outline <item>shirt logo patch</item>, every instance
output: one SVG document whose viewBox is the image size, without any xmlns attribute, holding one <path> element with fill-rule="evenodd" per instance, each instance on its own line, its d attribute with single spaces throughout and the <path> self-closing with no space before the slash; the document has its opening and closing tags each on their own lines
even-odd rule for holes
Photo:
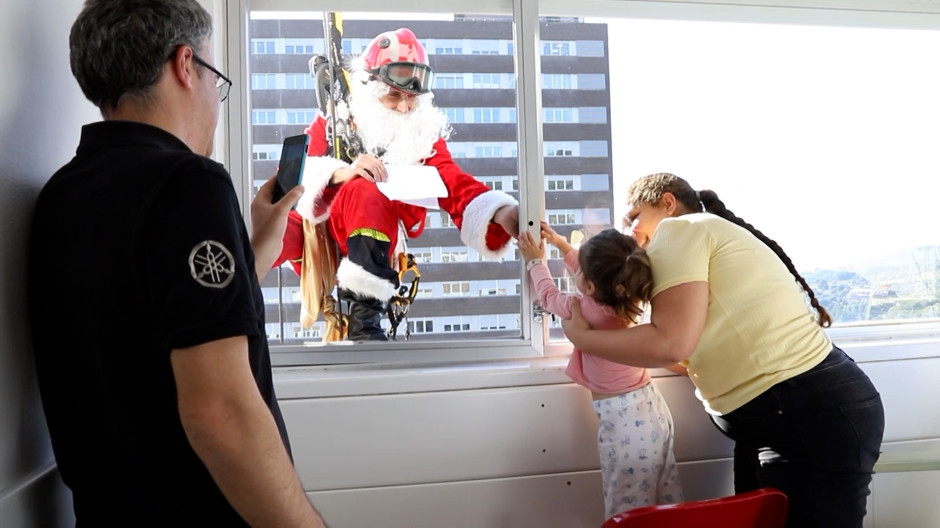
<svg viewBox="0 0 940 528">
<path fill-rule="evenodd" d="M 192 277 L 202 286 L 213 288 L 224 288 L 234 279 L 235 262 L 231 252 L 219 242 L 208 240 L 198 243 L 192 250 L 189 259 L 189 264 Z"/>
</svg>

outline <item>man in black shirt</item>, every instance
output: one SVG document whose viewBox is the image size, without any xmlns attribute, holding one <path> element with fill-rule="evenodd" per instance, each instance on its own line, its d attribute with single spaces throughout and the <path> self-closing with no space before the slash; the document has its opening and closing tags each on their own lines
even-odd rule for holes
<svg viewBox="0 0 940 528">
<path fill-rule="evenodd" d="M 212 65 L 211 18 L 196 0 L 89 0 L 71 29 L 71 68 L 87 98 L 100 108 L 104 121 L 84 126 L 75 157 L 52 177 L 39 195 L 31 233 L 29 292 L 36 362 L 42 400 L 60 473 L 72 492 L 78 526 L 233 526 L 324 527 L 323 521 L 307 499 L 291 463 L 288 437 L 274 392 L 259 281 L 277 257 L 289 210 L 303 192 L 299 187 L 271 205 L 273 178 L 262 187 L 252 205 L 252 232 L 246 228 L 231 179 L 223 167 L 209 158 L 221 103 L 232 83 Z"/>
</svg>

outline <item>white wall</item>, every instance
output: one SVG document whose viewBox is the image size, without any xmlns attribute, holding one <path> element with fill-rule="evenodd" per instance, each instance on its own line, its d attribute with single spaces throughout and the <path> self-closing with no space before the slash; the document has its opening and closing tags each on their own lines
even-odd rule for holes
<svg viewBox="0 0 940 528">
<path fill-rule="evenodd" d="M 0 527 L 51 527 L 68 525 L 72 519 L 69 497 L 57 476 L 36 386 L 25 312 L 26 295 L 24 282 L 26 239 L 32 206 L 39 189 L 52 173 L 73 155 L 81 124 L 98 119 L 96 109 L 85 101 L 70 73 L 68 62 L 68 35 L 70 26 L 82 3 L 78 0 L 56 0 L 53 10 L 50 3 L 25 0 L 0 0 L 0 71 L 4 72 L 0 90 L 0 260 Z M 49 240 L 49 258 L 56 258 L 56 242 Z"/>
<path fill-rule="evenodd" d="M 441 526 L 476 528 L 540 527 L 545 528 L 596 528 L 604 521 L 595 437 L 596 420 L 587 391 L 566 381 L 561 361 L 546 360 L 530 362 L 508 362 L 449 369 L 336 367 L 277 370 L 276 385 L 291 439 L 296 466 L 309 496 L 333 528 L 380 526 L 387 528 L 430 528 Z M 872 345 L 845 346 L 872 378 L 883 397 L 886 412 L 885 451 L 897 452 L 931 450 L 935 459 L 940 456 L 940 358 L 919 356 L 918 344 Z M 671 376 L 654 379 L 670 406 L 676 425 L 675 450 L 687 500 L 710 498 L 733 494 L 731 444 L 707 418 L 687 378 Z M 894 528 L 940 526 L 940 504 L 927 497 L 940 483 L 940 471 L 875 474 L 865 527 Z"/>
</svg>

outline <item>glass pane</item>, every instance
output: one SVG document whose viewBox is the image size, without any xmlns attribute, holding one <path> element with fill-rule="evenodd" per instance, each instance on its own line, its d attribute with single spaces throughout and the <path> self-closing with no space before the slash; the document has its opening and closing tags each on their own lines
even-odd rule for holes
<svg viewBox="0 0 940 528">
<path fill-rule="evenodd" d="M 435 75 L 432 87 L 435 105 L 448 117 L 453 130 L 447 146 L 460 168 L 490 187 L 518 197 L 518 153 L 515 104 L 515 63 L 512 54 L 512 24 L 510 15 L 410 15 L 413 19 L 403 19 L 401 14 L 343 12 L 343 48 L 347 60 L 359 55 L 376 35 L 403 27 L 413 30 L 426 48 Z M 398 327 L 399 342 L 407 331 L 412 341 L 521 337 L 520 265 L 513 250 L 501 261 L 488 260 L 462 242 L 457 227 L 446 212 L 429 209 L 423 234 L 408 240 L 408 251 L 414 255 L 421 275 L 416 296 L 407 320 Z M 308 70 L 309 58 L 324 53 L 322 12 L 292 14 L 255 11 L 250 14 L 249 31 L 250 45 L 252 177 L 256 189 L 276 171 L 282 138 L 301 133 L 318 113 L 315 83 Z M 311 328 L 302 328 L 300 280 L 287 263 L 276 273 L 271 273 L 262 285 L 268 307 L 268 339 L 286 344 L 321 344 L 324 326 L 322 315 Z M 383 318 L 383 327 L 388 329 L 388 320 Z"/>
<path fill-rule="evenodd" d="M 540 20 L 542 102 L 545 204 L 545 218 L 555 231 L 567 237 L 575 247 L 582 238 L 612 226 L 614 215 L 613 173 L 611 152 L 610 93 L 607 89 L 611 62 L 606 55 L 609 25 L 572 17 L 553 17 Z M 560 289 L 567 292 L 576 292 L 575 282 L 563 265 L 563 256 L 555 248 L 547 247 L 546 252 L 550 269 Z M 548 317 L 550 343 L 564 340 L 560 318 Z"/>
<path fill-rule="evenodd" d="M 714 189 L 730 210 L 778 242 L 839 325 L 940 318 L 940 238 L 930 197 L 940 195 L 940 129 L 936 125 L 940 116 L 940 74 L 934 66 L 934 51 L 940 43 L 939 31 L 641 19 L 582 19 L 594 42 L 606 35 L 609 57 L 597 57 L 600 45 L 590 44 L 592 56 L 569 66 L 563 52 L 580 55 L 582 43 L 577 35 L 562 39 L 550 35 L 575 23 L 555 17 L 543 31 L 544 106 L 554 112 L 544 125 L 546 148 L 546 199 L 549 216 L 575 212 L 575 225 L 559 225 L 559 230 L 590 231 L 610 225 L 620 227 L 627 185 L 637 178 L 653 172 L 672 172 L 687 179 L 696 189 Z M 592 164 L 576 168 L 574 185 L 583 198 L 569 198 L 554 175 L 569 171 L 559 167 L 573 148 L 582 155 L 600 155 L 602 140 L 611 139 L 606 158 L 584 157 Z M 545 77 L 577 69 L 610 74 L 605 87 L 596 75 L 570 84 Z M 609 129 L 597 109 L 606 103 L 609 110 Z M 567 123 L 560 109 L 572 109 L 572 121 Z M 573 146 L 568 130 L 580 131 Z"/>
</svg>

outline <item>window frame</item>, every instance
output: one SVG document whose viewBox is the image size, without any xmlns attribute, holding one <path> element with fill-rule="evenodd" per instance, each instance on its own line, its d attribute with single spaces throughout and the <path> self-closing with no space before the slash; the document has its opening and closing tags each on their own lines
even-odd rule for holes
<svg viewBox="0 0 940 528">
<path fill-rule="evenodd" d="M 545 330 L 533 320 L 533 311 L 530 303 L 522 302 L 520 337 L 513 338 L 464 339 L 424 341 L 400 341 L 388 343 L 333 343 L 314 346 L 271 345 L 272 363 L 276 366 L 364 363 L 408 362 L 427 363 L 514 359 L 564 355 L 571 351 L 569 346 L 543 346 Z M 249 63 L 250 59 L 249 16 L 251 11 L 308 12 L 314 10 L 346 12 L 384 11 L 385 6 L 373 0 L 360 0 L 349 2 L 326 1 L 313 6 L 306 2 L 297 0 L 237 0 L 229 3 L 225 18 L 229 32 L 222 29 L 216 34 L 226 35 L 226 63 L 238 86 L 233 87 L 226 122 L 226 160 L 241 201 L 246 221 L 250 218 L 249 209 L 252 189 L 250 158 L 236 154 L 251 149 Z M 523 4 L 530 11 L 536 7 L 532 2 L 497 0 L 472 1 L 460 0 L 445 5 L 421 0 L 397 9 L 405 17 L 409 13 L 502 13 L 530 22 L 515 26 L 517 72 L 519 63 L 537 63 L 538 17 L 533 15 L 522 16 Z M 538 115 L 540 99 L 536 83 L 530 83 L 530 93 L 525 95 L 517 83 L 517 118 L 527 112 L 534 117 L 530 127 L 539 132 L 526 134 L 521 123 L 517 124 L 520 131 L 519 143 L 541 140 L 541 123 Z M 540 178 L 527 184 L 519 183 L 520 219 L 534 217 L 532 225 L 537 226 L 540 207 L 542 189 Z M 536 149 L 529 159 L 518 158 L 519 174 L 542 173 L 540 150 Z M 529 298 L 528 280 L 523 280 L 523 298 Z M 528 49 L 535 59 L 525 60 L 519 54 Z M 525 279 L 525 269 L 519 262 L 519 278 Z M 447 350 L 447 356 L 442 358 L 441 350 Z M 519 109 L 519 101 L 528 109 Z M 404 329 L 403 325 L 399 330 L 400 337 Z M 529 45 L 518 43 L 527 40 Z"/>
<path fill-rule="evenodd" d="M 940 30 L 940 4 L 910 3 L 898 6 L 896 0 L 647 0 L 641 3 L 618 0 L 586 0 L 573 4 L 564 0 L 455 0 L 444 5 L 432 0 L 418 0 L 399 7 L 398 11 L 405 13 L 506 13 L 514 16 L 514 40 L 510 42 L 516 66 L 516 83 L 519 175 L 520 219 L 533 233 L 545 211 L 540 64 L 542 44 L 539 38 L 539 16 L 612 17 L 783 24 L 800 24 L 878 28 L 885 27 Z M 229 103 L 223 108 L 217 135 L 221 144 L 219 150 L 230 171 L 248 223 L 251 192 L 250 170 L 251 128 L 249 60 L 252 43 L 248 36 L 249 11 L 384 11 L 385 6 L 376 0 L 325 0 L 312 7 L 306 0 L 215 0 L 217 32 L 225 46 L 220 53 L 234 82 Z M 523 295 L 520 338 L 504 339 L 404 342 L 379 345 L 359 344 L 344 346 L 331 345 L 310 347 L 287 345 L 271 346 L 274 365 L 311 365 L 341 363 L 375 363 L 398 362 L 438 363 L 562 356 L 570 351 L 570 343 L 548 343 L 546 323 L 534 323 L 530 285 L 520 262 Z M 835 343 L 940 342 L 940 319 L 905 322 L 873 323 L 828 329 Z M 931 346 L 914 351 L 919 358 L 936 355 Z"/>
</svg>

